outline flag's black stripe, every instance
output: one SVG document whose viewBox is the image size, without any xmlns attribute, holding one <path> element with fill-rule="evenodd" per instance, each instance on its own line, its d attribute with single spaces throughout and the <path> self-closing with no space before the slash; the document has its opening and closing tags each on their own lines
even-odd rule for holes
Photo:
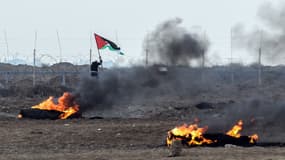
<svg viewBox="0 0 285 160">
<path fill-rule="evenodd" d="M 120 50 L 120 47 L 119 47 L 113 42 L 102 37 L 100 37 L 109 43 L 113 49 L 118 50 Z"/>
</svg>

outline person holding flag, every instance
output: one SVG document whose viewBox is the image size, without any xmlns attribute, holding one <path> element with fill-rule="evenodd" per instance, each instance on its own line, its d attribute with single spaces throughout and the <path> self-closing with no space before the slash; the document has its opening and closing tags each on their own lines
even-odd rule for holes
<svg viewBox="0 0 285 160">
<path fill-rule="evenodd" d="M 118 54 L 123 55 L 125 54 L 120 51 L 120 47 L 119 47 L 113 42 L 95 33 L 94 34 L 94 35 L 98 51 L 99 59 L 99 63 L 97 60 L 93 62 L 92 62 L 91 66 L 90 70 L 91 68 L 91 76 L 98 76 L 98 69 L 101 64 L 102 67 L 102 62 L 103 62 L 100 54 L 100 50 L 107 49 L 109 49 L 111 51 L 116 51 Z"/>
<path fill-rule="evenodd" d="M 98 69 L 101 64 L 102 66 L 102 61 L 103 63 L 101 56 L 99 56 L 99 63 L 97 60 L 93 62 L 92 61 L 91 68 L 91 76 L 96 76 L 97 78 L 98 74 Z"/>
</svg>

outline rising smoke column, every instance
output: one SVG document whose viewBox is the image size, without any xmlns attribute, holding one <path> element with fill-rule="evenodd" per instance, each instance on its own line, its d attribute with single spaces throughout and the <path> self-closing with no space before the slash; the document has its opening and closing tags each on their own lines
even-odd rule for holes
<svg viewBox="0 0 285 160">
<path fill-rule="evenodd" d="M 154 61 L 160 63 L 170 65 L 178 65 L 176 64 L 185 65 L 189 65 L 190 60 L 196 59 L 201 57 L 208 51 L 209 42 L 205 36 L 201 36 L 189 32 L 183 27 L 179 26 L 182 22 L 182 20 L 178 18 L 175 18 L 162 23 L 158 25 L 156 29 L 145 39 L 144 45 L 145 49 L 149 50 L 149 55 L 150 59 L 154 59 Z"/>
<path fill-rule="evenodd" d="M 233 30 L 234 46 L 244 48 L 250 51 L 251 54 L 257 55 L 258 48 L 262 45 L 263 56 L 268 60 L 272 62 L 276 62 L 281 58 L 285 58 L 281 56 L 285 53 L 285 20 L 284 22 L 285 16 L 285 3 L 282 3 L 276 6 L 268 2 L 260 7 L 257 14 L 260 19 L 262 23 L 263 29 L 256 29 L 252 31 L 246 31 L 243 25 L 236 25 Z"/>
<path fill-rule="evenodd" d="M 160 71 L 158 66 L 154 65 L 149 67 L 139 66 L 134 66 L 126 68 L 114 68 L 102 71 L 100 73 L 98 78 L 92 77 L 88 75 L 81 77 L 79 85 L 74 94 L 77 98 L 77 101 L 80 106 L 80 110 L 83 112 L 91 110 L 101 111 L 105 111 L 116 108 L 119 111 L 124 108 L 118 108 L 118 106 L 125 106 L 147 104 L 156 104 L 158 99 L 176 97 L 187 97 L 193 94 L 197 95 L 201 89 L 197 84 L 200 83 L 199 71 L 198 69 L 191 69 L 188 67 L 179 67 L 171 66 L 166 73 Z"/>
<path fill-rule="evenodd" d="M 101 110 L 106 110 L 110 109 L 114 106 L 119 105 L 126 102 L 127 104 L 136 103 L 143 103 L 146 101 L 155 101 L 155 98 L 164 96 L 165 95 L 169 96 L 186 95 L 190 94 L 195 91 L 194 87 L 190 85 L 188 80 L 191 78 L 191 84 L 195 82 L 198 76 L 191 77 L 191 74 L 186 74 L 183 68 L 178 69 L 170 65 L 175 65 L 179 64 L 188 65 L 190 60 L 201 58 L 207 51 L 209 43 L 204 37 L 202 38 L 197 35 L 187 32 L 187 30 L 178 25 L 183 21 L 177 18 L 165 22 L 159 25 L 151 35 L 149 35 L 145 42 L 150 50 L 149 58 L 157 58 L 158 62 L 164 64 L 169 64 L 167 74 L 163 73 L 159 70 L 159 66 L 154 65 L 147 68 L 140 66 L 134 66 L 127 68 L 113 68 L 99 73 L 99 78 L 81 77 L 80 83 L 74 95 L 77 95 L 79 103 L 82 112 L 92 109 Z"/>
</svg>

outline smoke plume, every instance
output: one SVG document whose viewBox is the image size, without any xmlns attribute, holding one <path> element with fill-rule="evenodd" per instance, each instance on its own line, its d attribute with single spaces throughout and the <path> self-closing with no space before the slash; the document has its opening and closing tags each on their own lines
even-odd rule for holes
<svg viewBox="0 0 285 160">
<path fill-rule="evenodd" d="M 268 2 L 260 7 L 258 11 L 258 15 L 264 27 L 263 29 L 256 29 L 250 32 L 246 31 L 243 25 L 236 25 L 233 30 L 234 36 L 233 34 L 235 45 L 239 47 L 245 48 L 256 55 L 259 48 L 262 47 L 262 52 L 266 59 L 273 62 L 280 60 L 285 52 L 285 21 L 284 23 L 285 15 L 285 3 L 282 3 L 276 6 Z"/>
<path fill-rule="evenodd" d="M 145 117 L 159 115 L 166 118 L 183 117 L 192 119 L 194 116 L 202 120 L 203 125 L 208 125 L 219 131 L 230 128 L 235 122 L 241 119 L 248 123 L 254 118 L 264 129 L 268 123 L 272 123 L 277 126 L 284 121 L 284 110 L 285 102 L 283 97 L 285 96 L 284 71 L 284 67 L 280 68 L 271 68 L 272 72 L 264 72 L 263 86 L 257 86 L 256 81 L 255 70 L 249 66 L 241 66 L 235 70 L 235 84 L 231 84 L 231 79 L 227 66 L 221 67 L 214 67 L 204 71 L 203 82 L 201 75 L 201 69 L 188 67 L 174 66 L 168 67 L 166 71 L 163 66 L 152 66 L 146 67 L 137 66 L 126 68 L 114 68 L 100 72 L 99 77 L 82 76 L 78 87 L 76 91 L 77 101 L 80 106 L 80 110 L 86 114 L 97 115 L 97 113 L 107 113 L 103 116 L 137 117 Z M 212 104 L 214 109 L 197 111 L 194 106 L 201 102 L 208 102 Z"/>
<path fill-rule="evenodd" d="M 136 66 L 128 68 L 115 68 L 101 72 L 98 78 L 86 76 L 81 78 L 79 86 L 76 91 L 82 111 L 93 109 L 100 110 L 109 109 L 114 105 L 118 106 L 121 105 L 126 106 L 134 104 L 145 104 L 149 102 L 152 103 L 164 96 L 173 97 L 184 96 L 198 93 L 197 83 L 200 83 L 201 77 L 199 69 L 189 69 L 189 67 L 165 67 L 156 65 L 145 68 L 145 67 Z"/>
<path fill-rule="evenodd" d="M 192 84 L 195 84 L 196 78 L 200 80 L 199 71 L 186 70 L 170 66 L 175 65 L 188 65 L 191 60 L 199 58 L 207 52 L 209 41 L 204 37 L 202 38 L 196 34 L 189 33 L 185 28 L 178 26 L 183 21 L 177 18 L 165 22 L 161 24 L 146 38 L 145 45 L 149 51 L 149 55 L 150 59 L 155 59 L 158 64 L 167 64 L 169 68 L 159 65 L 151 66 L 147 68 L 143 67 L 117 68 L 102 72 L 98 78 L 90 77 L 82 77 L 79 87 L 77 89 L 76 93 L 79 97 L 80 105 L 82 111 L 91 109 L 95 107 L 98 110 L 110 109 L 114 104 L 119 105 L 124 103 L 129 104 L 140 102 L 144 102 L 149 99 L 153 99 L 164 95 L 175 96 L 189 94 L 188 90 L 193 85 L 189 85 L 190 76 L 192 76 Z M 184 74 L 189 71 L 192 72 L 197 72 L 196 75 L 192 74 Z M 191 91 L 195 91 L 193 88 Z"/>
<path fill-rule="evenodd" d="M 151 60 L 157 62 L 155 63 L 160 63 L 170 65 L 178 65 L 176 64 L 185 65 L 189 65 L 190 61 L 201 57 L 208 51 L 209 42 L 206 37 L 196 34 L 188 32 L 185 28 L 179 26 L 182 22 L 182 20 L 178 18 L 175 18 L 162 23 L 158 25 L 156 29 L 150 34 L 146 37 L 144 44 L 145 49 L 149 51 L 150 55 L 149 56 Z"/>
</svg>

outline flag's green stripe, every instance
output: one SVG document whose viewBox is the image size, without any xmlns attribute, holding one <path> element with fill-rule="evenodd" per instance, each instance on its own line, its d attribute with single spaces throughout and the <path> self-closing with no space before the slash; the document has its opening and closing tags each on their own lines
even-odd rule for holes
<svg viewBox="0 0 285 160">
<path fill-rule="evenodd" d="M 108 45 L 106 45 L 101 48 L 102 49 L 106 49 L 107 48 L 112 51 L 119 51 L 117 50 L 112 47 Z"/>
<path fill-rule="evenodd" d="M 119 51 L 118 53 L 121 55 L 125 55 L 124 54 L 122 51 L 121 53 L 120 50 L 115 49 L 109 45 L 106 45 L 101 48 L 102 49 L 106 49 L 107 48 L 112 51 Z"/>
</svg>

